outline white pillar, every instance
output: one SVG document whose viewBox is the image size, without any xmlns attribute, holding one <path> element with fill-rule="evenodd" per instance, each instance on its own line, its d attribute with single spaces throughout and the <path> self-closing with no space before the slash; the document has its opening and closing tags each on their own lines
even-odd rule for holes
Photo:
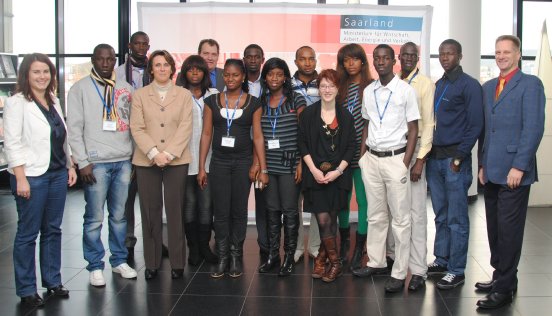
<svg viewBox="0 0 552 316">
<path fill-rule="evenodd" d="M 463 57 L 461 61 L 461 65 L 464 72 L 479 80 L 480 76 L 481 34 L 481 0 L 449 0 L 449 32 L 450 38 L 457 40 L 462 46 Z M 472 150 L 472 160 L 473 180 L 468 192 L 469 196 L 477 196 L 477 180 L 478 165 L 477 158 L 477 143 Z"/>
</svg>

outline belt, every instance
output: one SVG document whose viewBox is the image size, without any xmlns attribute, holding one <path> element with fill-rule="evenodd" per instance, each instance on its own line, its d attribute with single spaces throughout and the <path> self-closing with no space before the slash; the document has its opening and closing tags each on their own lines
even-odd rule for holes
<svg viewBox="0 0 552 316">
<path fill-rule="evenodd" d="M 405 147 L 398 149 L 389 151 L 385 151 L 381 152 L 380 151 L 376 151 L 370 148 L 368 148 L 368 151 L 372 154 L 380 158 L 385 157 L 389 157 L 400 154 L 404 153 L 406 151 L 406 147 Z"/>
</svg>

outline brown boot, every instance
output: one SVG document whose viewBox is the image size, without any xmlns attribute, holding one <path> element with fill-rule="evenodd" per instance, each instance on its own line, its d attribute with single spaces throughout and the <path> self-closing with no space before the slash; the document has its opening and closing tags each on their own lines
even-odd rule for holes
<svg viewBox="0 0 552 316">
<path fill-rule="evenodd" d="M 342 264 L 337 252 L 336 245 L 336 240 L 335 235 L 331 237 L 323 238 L 322 241 L 326 250 L 331 266 L 329 270 L 321 279 L 325 282 L 333 282 L 336 278 L 342 274 Z"/>
<path fill-rule="evenodd" d="M 319 248 L 317 257 L 315 258 L 313 271 L 312 276 L 312 278 L 316 279 L 320 279 L 321 278 L 325 275 L 326 271 L 326 266 L 327 256 L 325 248 L 323 243 L 321 243 Z"/>
</svg>

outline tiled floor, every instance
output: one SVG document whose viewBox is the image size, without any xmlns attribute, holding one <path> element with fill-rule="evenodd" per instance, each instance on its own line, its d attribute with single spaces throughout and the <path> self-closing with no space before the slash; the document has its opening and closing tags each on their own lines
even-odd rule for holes
<svg viewBox="0 0 552 316">
<path fill-rule="evenodd" d="M 82 192 L 78 190 L 69 191 L 63 225 L 62 274 L 66 287 L 71 291 L 69 299 L 48 298 L 42 310 L 24 310 L 19 303 L 19 298 L 15 295 L 12 258 L 12 247 L 17 218 L 13 198 L 5 188 L 0 193 L 0 315 L 133 315 L 284 315 L 476 315 L 475 303 L 483 295 L 475 292 L 473 286 L 476 281 L 489 279 L 491 272 L 487 242 L 482 197 L 470 207 L 471 232 L 465 285 L 451 291 L 441 291 L 435 288 L 436 277 L 428 280 L 426 288 L 418 292 L 405 292 L 391 295 L 384 292 L 385 277 L 380 276 L 367 279 L 358 279 L 347 273 L 331 284 L 325 284 L 319 280 L 313 280 L 310 275 L 312 263 L 309 259 L 299 264 L 294 275 L 287 278 L 280 278 L 275 275 L 261 275 L 256 272 L 258 264 L 258 248 L 256 244 L 256 230 L 252 225 L 248 229 L 244 262 L 245 273 L 241 278 L 233 279 L 228 277 L 218 280 L 211 279 L 208 274 L 214 267 L 204 264 L 198 267 L 186 267 L 184 279 L 174 281 L 170 277 L 170 267 L 167 259 L 163 263 L 162 271 L 156 279 L 146 282 L 143 275 L 144 266 L 141 241 L 137 246 L 135 267 L 139 271 L 138 280 L 125 280 L 106 269 L 107 287 L 98 289 L 88 285 L 88 273 L 84 268 L 86 264 L 82 256 L 82 218 L 84 202 Z M 550 315 L 552 302 L 552 208 L 536 208 L 529 211 L 523 253 L 519 267 L 519 288 L 513 305 L 490 313 L 496 315 Z M 428 211 L 429 227 L 429 261 L 431 257 L 434 234 L 433 215 L 430 207 Z M 141 229 L 138 225 L 136 232 L 141 236 Z M 105 242 L 107 228 L 102 236 Z"/>
</svg>

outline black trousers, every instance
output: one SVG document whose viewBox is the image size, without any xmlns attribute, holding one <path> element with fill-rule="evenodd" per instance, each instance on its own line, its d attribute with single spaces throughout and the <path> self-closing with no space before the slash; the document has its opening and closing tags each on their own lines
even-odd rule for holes
<svg viewBox="0 0 552 316">
<path fill-rule="evenodd" d="M 517 269 L 520 258 L 522 246 L 530 189 L 530 185 L 521 186 L 513 190 L 504 185 L 500 185 L 489 182 L 485 185 L 484 192 L 488 237 L 491 254 L 490 264 L 494 269 L 493 278 L 496 282 L 493 286 L 493 292 L 507 294 L 513 292 L 517 287 Z"/>
</svg>

